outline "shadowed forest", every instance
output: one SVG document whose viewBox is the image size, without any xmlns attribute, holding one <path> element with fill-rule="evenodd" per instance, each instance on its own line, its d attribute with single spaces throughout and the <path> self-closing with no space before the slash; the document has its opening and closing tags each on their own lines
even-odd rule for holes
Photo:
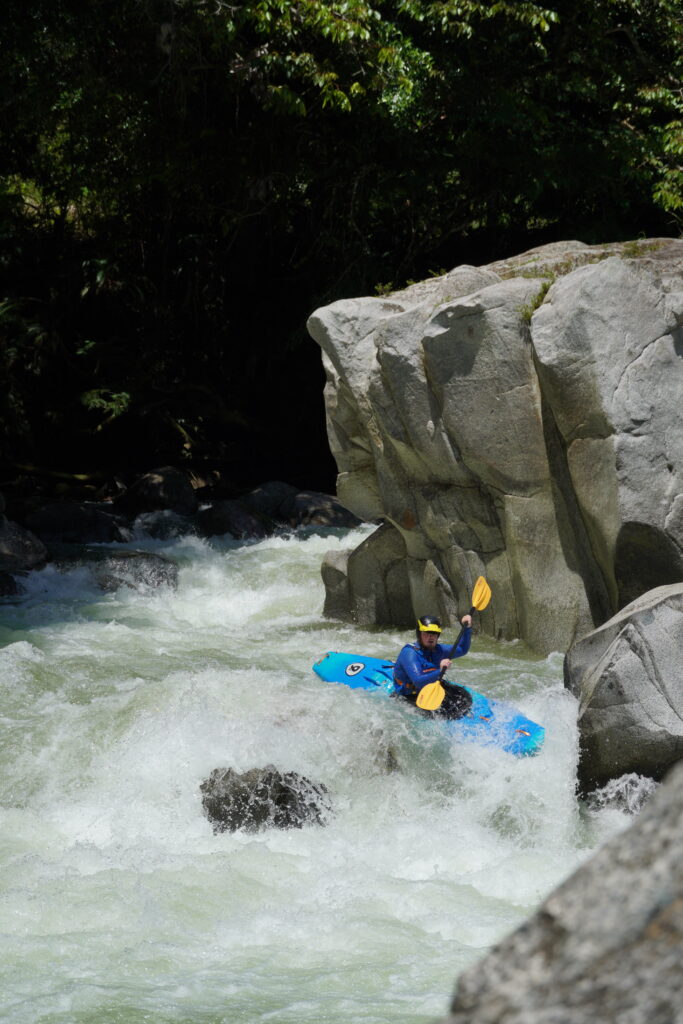
<svg viewBox="0 0 683 1024">
<path fill-rule="evenodd" d="M 262 0 L 99 0 L 89 3 L 6 0 L 0 35 L 1 147 L 0 179 L 1 485 L 23 474 L 76 475 L 95 490 L 107 477 L 171 463 L 204 474 L 218 472 L 238 489 L 272 477 L 331 491 L 335 472 L 325 437 L 320 354 L 304 328 L 312 309 L 333 299 L 387 291 L 462 263 L 482 264 L 551 241 L 572 237 L 588 243 L 680 234 L 683 211 L 683 34 L 679 0 L 559 0 L 549 3 L 472 0 Z"/>
</svg>

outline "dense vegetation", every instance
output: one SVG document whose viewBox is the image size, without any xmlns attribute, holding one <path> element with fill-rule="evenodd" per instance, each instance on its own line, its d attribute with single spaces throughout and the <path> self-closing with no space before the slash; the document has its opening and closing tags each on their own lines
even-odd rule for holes
<svg viewBox="0 0 683 1024">
<path fill-rule="evenodd" d="M 305 334 L 305 318 L 322 301 L 398 285 L 464 261 L 483 262 L 550 240 L 572 236 L 588 243 L 679 232 L 683 201 L 682 31 L 679 0 L 426 0 L 98 0 L 88 4 L 67 0 L 5 1 L 1 38 L 2 154 L 0 204 L 3 293 L 0 297 L 1 370 L 7 382 L 0 410 L 6 470 L 24 462 L 69 471 L 143 468 L 164 462 L 219 466 L 244 482 L 275 475 L 319 486 L 333 486 L 324 435 L 319 354 Z"/>
</svg>

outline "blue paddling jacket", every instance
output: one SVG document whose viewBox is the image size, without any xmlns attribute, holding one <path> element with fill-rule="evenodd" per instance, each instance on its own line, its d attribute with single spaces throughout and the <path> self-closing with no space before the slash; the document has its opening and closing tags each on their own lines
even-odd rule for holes
<svg viewBox="0 0 683 1024">
<path fill-rule="evenodd" d="M 394 692 L 404 696 L 416 695 L 426 685 L 437 681 L 440 674 L 440 661 L 449 657 L 451 645 L 436 644 L 432 650 L 427 651 L 418 643 L 411 643 L 403 647 L 395 664 L 393 677 L 396 688 Z M 469 652 L 471 639 L 471 627 L 466 627 L 454 653 L 453 658 L 461 657 Z"/>
</svg>

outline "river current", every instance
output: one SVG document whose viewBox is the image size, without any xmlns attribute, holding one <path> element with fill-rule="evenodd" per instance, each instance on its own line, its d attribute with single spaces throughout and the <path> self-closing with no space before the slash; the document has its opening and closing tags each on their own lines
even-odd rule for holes
<svg viewBox="0 0 683 1024">
<path fill-rule="evenodd" d="M 546 747 L 536 758 L 518 759 L 495 749 L 449 742 L 440 728 L 386 697 L 321 682 L 310 668 L 328 649 L 392 657 L 410 637 L 409 632 L 365 629 L 324 619 L 320 562 L 327 549 L 356 546 L 368 528 L 355 531 L 302 532 L 249 544 L 190 537 L 138 545 L 172 558 L 180 567 L 178 590 L 122 586 L 107 594 L 98 589 L 87 568 L 32 573 L 25 595 L 0 602 L 0 944 L 0 1019 L 15 1024 L 427 1024 L 445 1014 L 458 974 L 519 923 L 602 842 L 629 823 L 628 813 L 610 805 L 587 807 L 575 798 L 576 702 L 562 687 L 562 657 L 534 658 L 519 644 L 475 640 L 451 677 L 515 704 L 547 729 Z M 299 772 L 328 788 L 334 811 L 325 827 L 215 835 L 201 808 L 200 782 L 217 766 L 243 770 L 268 764 Z"/>
</svg>

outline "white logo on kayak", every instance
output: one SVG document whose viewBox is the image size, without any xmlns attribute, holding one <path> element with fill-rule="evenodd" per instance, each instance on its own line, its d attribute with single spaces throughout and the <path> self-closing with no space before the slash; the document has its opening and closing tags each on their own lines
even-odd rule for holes
<svg viewBox="0 0 683 1024">
<path fill-rule="evenodd" d="M 360 662 L 356 662 L 350 664 L 346 667 L 345 672 L 347 676 L 355 676 L 365 668 L 365 664 Z"/>
</svg>

